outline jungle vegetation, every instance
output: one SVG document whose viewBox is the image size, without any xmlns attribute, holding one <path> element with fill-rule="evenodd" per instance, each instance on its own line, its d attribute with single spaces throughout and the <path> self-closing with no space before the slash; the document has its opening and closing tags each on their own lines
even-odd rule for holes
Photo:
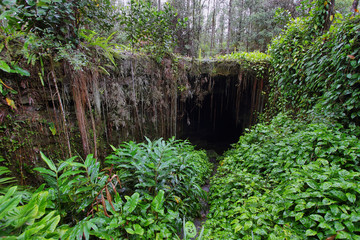
<svg viewBox="0 0 360 240">
<path fill-rule="evenodd" d="M 7 149 L 0 158 L 0 238 L 7 239 L 175 239 L 195 237 L 192 221 L 204 206 L 200 201 L 208 199 L 210 210 L 198 239 L 360 239 L 360 166 L 360 20 L 357 1 L 311 0 L 300 1 L 194 0 L 168 2 L 144 0 L 117 1 L 103 0 L 74 1 L 60 0 L 5 0 L 0 3 L 0 90 L 1 96 L 0 121 L 1 145 Z M 256 66 L 260 76 L 263 72 L 263 65 L 256 65 L 260 62 L 270 63 L 270 89 L 266 109 L 232 147 L 220 157 L 217 172 L 210 180 L 210 193 L 206 193 L 201 187 L 211 175 L 213 168 L 204 150 L 197 150 L 190 142 L 171 138 L 167 140 L 146 138 L 145 134 L 148 130 L 143 121 L 145 97 L 137 92 L 144 84 L 137 83 L 136 68 L 142 56 L 149 57 L 158 65 L 170 65 L 169 69 L 179 71 L 177 64 L 182 55 L 197 61 L 210 58 L 219 61 L 233 60 Z M 51 106 L 47 106 L 60 121 L 43 123 L 61 144 L 60 151 L 64 158 L 56 159 L 39 149 L 34 152 L 39 156 L 34 168 L 27 169 L 36 179 L 32 186 L 27 185 L 22 171 L 27 165 L 8 159 L 8 153 L 23 155 L 21 144 L 32 144 L 7 135 L 21 131 L 21 124 L 11 119 L 23 110 L 19 89 L 26 89 L 32 83 L 23 79 L 30 79 L 40 86 L 39 96 L 51 91 Z M 98 80 L 115 69 L 119 56 L 129 59 L 129 100 L 120 106 L 133 105 L 131 113 L 134 132 L 144 138 L 143 142 L 127 141 L 118 146 L 107 143 L 111 151 L 102 151 L 98 134 L 99 119 L 103 118 Z M 185 84 L 180 80 L 164 84 L 165 105 L 173 106 L 155 116 L 154 124 L 162 122 L 161 127 L 154 129 L 164 136 L 176 134 L 176 112 L 177 96 L 184 94 Z M 71 120 L 76 119 L 78 125 L 76 141 L 71 137 L 73 132 Z M 76 117 L 70 118 L 68 105 L 71 101 Z M 258 51 L 253 53 L 240 53 L 239 51 Z"/>
</svg>

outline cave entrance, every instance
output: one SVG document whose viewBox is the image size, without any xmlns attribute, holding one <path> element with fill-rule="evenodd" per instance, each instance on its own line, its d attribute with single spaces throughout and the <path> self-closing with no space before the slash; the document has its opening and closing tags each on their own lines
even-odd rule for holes
<svg viewBox="0 0 360 240">
<path fill-rule="evenodd" d="M 239 76 L 235 76 L 219 76 L 211 77 L 203 76 L 199 79 L 192 80 L 199 86 L 197 90 L 203 93 L 197 93 L 196 97 L 189 98 L 182 105 L 182 120 L 181 124 L 182 130 L 180 134 L 180 139 L 187 139 L 199 148 L 210 150 L 214 150 L 220 155 L 229 148 L 232 143 L 236 143 L 244 130 L 250 126 L 252 121 L 254 108 L 254 103 L 259 101 L 254 98 L 253 86 L 240 86 Z M 261 92 L 259 96 L 261 99 Z"/>
</svg>

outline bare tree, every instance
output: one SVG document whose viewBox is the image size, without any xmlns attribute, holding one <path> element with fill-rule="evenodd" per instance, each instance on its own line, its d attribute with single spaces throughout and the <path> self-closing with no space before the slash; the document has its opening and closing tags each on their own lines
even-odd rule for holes
<svg viewBox="0 0 360 240">
<path fill-rule="evenodd" d="M 224 33 L 225 23 L 225 19 L 224 14 L 221 14 L 220 19 L 220 33 L 219 44 L 220 48 L 219 46 L 220 51 L 222 51 L 224 39 Z"/>
<path fill-rule="evenodd" d="M 232 1 L 234 0 L 229 0 L 229 13 L 228 18 L 229 16 L 228 23 L 228 31 L 227 46 L 227 53 L 231 52 L 230 51 L 230 44 L 232 33 L 231 35 L 232 31 L 231 27 L 232 17 Z"/>
<path fill-rule="evenodd" d="M 214 43 L 215 33 L 216 25 L 216 21 L 217 5 L 217 0 L 214 0 L 214 7 L 212 15 L 212 19 L 211 22 L 212 20 L 211 34 L 211 38 L 210 49 L 211 53 L 213 53 Z"/>
</svg>

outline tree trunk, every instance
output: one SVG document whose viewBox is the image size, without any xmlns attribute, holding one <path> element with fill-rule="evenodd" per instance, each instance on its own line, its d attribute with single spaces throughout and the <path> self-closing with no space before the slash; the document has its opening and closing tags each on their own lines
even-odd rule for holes
<svg viewBox="0 0 360 240">
<path fill-rule="evenodd" d="M 212 16 L 211 33 L 210 48 L 211 53 L 215 52 L 214 51 L 214 43 L 215 31 L 216 23 L 215 18 L 216 12 L 215 14 L 216 9 L 215 8 Z"/>
<path fill-rule="evenodd" d="M 359 0 L 354 0 L 354 1 L 351 8 L 352 15 L 355 16 L 357 14 L 359 14 L 358 5 L 359 4 Z"/>
<path fill-rule="evenodd" d="M 241 0 L 240 11 L 239 25 L 239 29 L 238 38 L 237 40 L 240 44 L 242 40 L 242 35 L 243 19 L 243 13 L 244 9 L 243 11 L 244 2 L 245 1 Z"/>
<path fill-rule="evenodd" d="M 197 33 L 197 43 L 200 49 L 201 45 L 200 42 L 202 27 L 202 9 L 204 8 L 204 4 L 205 2 L 202 3 L 202 0 L 199 0 L 198 12 L 197 11 L 198 20 L 197 18 L 198 22 L 196 31 Z"/>
<path fill-rule="evenodd" d="M 161 0 L 158 0 L 158 11 L 161 11 Z"/>
<path fill-rule="evenodd" d="M 332 23 L 332 19 L 334 19 L 330 16 L 334 16 L 334 12 L 335 0 L 331 0 L 329 4 L 330 4 L 330 5 L 328 9 L 327 16 L 326 14 L 325 21 L 323 31 L 325 32 L 329 30 Z"/>
<path fill-rule="evenodd" d="M 225 28 L 224 24 L 225 26 L 224 19 L 225 21 L 224 16 L 222 13 L 220 20 L 221 28 L 219 43 L 220 47 L 219 46 L 220 51 L 222 51 L 224 38 L 224 26 Z"/>
<path fill-rule="evenodd" d="M 212 21 L 211 34 L 211 38 L 210 51 L 212 55 L 214 52 L 214 39 L 215 35 L 216 21 L 216 16 L 217 2 L 218 1 L 214 0 L 214 7 L 212 17 Z"/>
<path fill-rule="evenodd" d="M 228 26 L 228 30 L 227 45 L 227 53 L 230 53 L 230 48 L 231 34 L 232 36 L 231 32 L 232 28 L 231 30 L 232 16 L 232 1 L 234 0 L 229 0 L 229 13 Z"/>
<path fill-rule="evenodd" d="M 196 25 L 195 12 L 196 4 L 196 0 L 193 0 L 192 7 L 192 27 L 191 29 L 192 33 L 191 35 L 193 36 L 192 40 L 196 39 L 195 34 L 196 30 L 195 32 Z M 195 50 L 195 45 L 194 41 L 192 41 L 191 54 L 193 56 L 195 56 L 196 48 Z"/>
</svg>

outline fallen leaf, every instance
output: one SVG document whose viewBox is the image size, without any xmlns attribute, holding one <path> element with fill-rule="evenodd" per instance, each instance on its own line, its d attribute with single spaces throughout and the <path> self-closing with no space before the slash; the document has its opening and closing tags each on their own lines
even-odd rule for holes
<svg viewBox="0 0 360 240">
<path fill-rule="evenodd" d="M 355 59 L 355 56 L 351 55 L 347 55 L 347 57 L 351 59 Z"/>
<path fill-rule="evenodd" d="M 6 102 L 8 105 L 9 106 L 13 109 L 17 109 L 16 108 L 14 101 L 8 98 L 6 98 Z"/>
</svg>

